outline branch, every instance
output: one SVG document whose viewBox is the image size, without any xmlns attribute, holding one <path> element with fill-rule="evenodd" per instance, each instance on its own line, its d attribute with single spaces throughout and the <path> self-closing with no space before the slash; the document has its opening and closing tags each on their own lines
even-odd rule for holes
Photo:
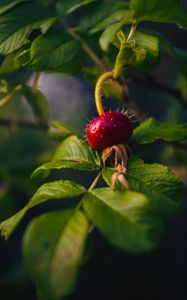
<svg viewBox="0 0 187 300">
<path fill-rule="evenodd" d="M 171 96 L 186 110 L 187 110 L 187 99 L 182 93 L 179 89 L 174 89 L 156 80 L 153 76 L 149 75 L 145 75 L 145 77 L 144 78 L 139 76 L 133 75 L 132 76 L 132 80 L 135 82 L 151 89 L 159 90 Z"/>
<path fill-rule="evenodd" d="M 31 121 L 21 120 L 16 120 L 4 119 L 0 119 L 0 125 L 3 126 L 16 126 L 24 128 L 28 128 L 32 129 L 41 130 L 47 131 L 49 128 L 47 124 L 42 123 L 38 123 L 38 124 L 30 122 Z"/>
</svg>

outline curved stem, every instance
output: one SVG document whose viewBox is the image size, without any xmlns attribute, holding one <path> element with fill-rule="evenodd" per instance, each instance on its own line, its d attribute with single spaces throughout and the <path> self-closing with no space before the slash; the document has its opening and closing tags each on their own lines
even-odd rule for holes
<svg viewBox="0 0 187 300">
<path fill-rule="evenodd" d="M 114 72 L 111 71 L 107 72 L 101 75 L 98 80 L 96 84 L 95 91 L 95 101 L 97 110 L 99 115 L 103 114 L 104 112 L 104 111 L 102 103 L 102 87 L 105 81 L 109 79 L 112 79 L 113 75 L 113 73 Z"/>
</svg>

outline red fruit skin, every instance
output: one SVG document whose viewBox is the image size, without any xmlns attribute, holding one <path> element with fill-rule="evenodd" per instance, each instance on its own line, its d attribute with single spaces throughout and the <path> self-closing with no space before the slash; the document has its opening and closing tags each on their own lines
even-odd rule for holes
<svg viewBox="0 0 187 300">
<path fill-rule="evenodd" d="M 107 147 L 126 142 L 131 135 L 132 135 L 133 129 L 132 124 L 130 120 L 127 116 L 120 112 L 105 112 L 105 113 L 97 117 L 91 121 L 88 125 L 86 129 L 86 135 L 88 143 L 95 149 L 100 150 L 98 149 L 103 149 L 107 148 Z"/>
</svg>

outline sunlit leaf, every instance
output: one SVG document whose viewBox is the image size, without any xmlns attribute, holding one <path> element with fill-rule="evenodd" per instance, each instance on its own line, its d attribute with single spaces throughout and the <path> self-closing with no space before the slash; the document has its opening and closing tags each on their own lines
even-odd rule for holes
<svg viewBox="0 0 187 300">
<path fill-rule="evenodd" d="M 182 199 L 182 195 L 183 191 L 182 184 L 178 177 L 175 176 L 168 167 L 158 164 L 145 164 L 142 160 L 138 159 L 132 159 L 128 162 L 127 169 L 127 173 L 125 176 L 129 184 L 131 190 L 144 193 L 149 199 L 153 211 L 168 215 L 176 212 L 179 208 L 180 203 Z M 111 177 L 115 170 L 106 168 L 107 169 L 103 169 L 103 177 L 108 184 L 111 185 Z"/>
<path fill-rule="evenodd" d="M 187 138 L 187 125 L 186 123 L 182 124 L 178 124 L 178 125 L 166 123 L 161 123 L 153 118 L 149 118 L 138 126 L 134 130 L 132 138 L 132 141 L 140 144 L 144 144 L 151 143 L 158 139 L 167 141 L 168 142 L 184 140 Z"/>
<path fill-rule="evenodd" d="M 100 188 L 102 189 L 97 189 L 86 195 L 83 202 L 84 209 L 93 222 L 111 243 L 120 248 L 129 252 L 138 253 L 149 251 L 156 246 L 160 238 L 163 229 L 162 222 L 158 216 L 156 216 L 149 212 L 149 201 L 146 196 L 140 193 L 129 191 L 114 191 L 110 188 Z"/>
<path fill-rule="evenodd" d="M 64 140 L 62 142 L 58 148 L 51 162 L 44 164 L 39 167 L 34 171 L 33 176 L 42 174 L 44 171 L 53 169 L 70 168 L 77 170 L 84 171 L 89 171 L 98 170 L 100 167 L 100 159 L 99 155 L 88 146 L 88 144 L 81 139 L 76 136 L 72 135 L 72 136 L 68 137 Z"/>
<path fill-rule="evenodd" d="M 0 230 L 3 237 L 4 235 L 5 239 L 7 239 L 13 231 L 29 209 L 40 204 L 49 200 L 64 199 L 78 196 L 82 194 L 86 191 L 84 187 L 74 182 L 67 180 L 59 180 L 61 181 L 56 181 L 44 184 L 45 185 L 40 186 L 36 193 L 34 195 L 30 200 L 26 206 L 17 213 L 0 224 Z"/>
</svg>

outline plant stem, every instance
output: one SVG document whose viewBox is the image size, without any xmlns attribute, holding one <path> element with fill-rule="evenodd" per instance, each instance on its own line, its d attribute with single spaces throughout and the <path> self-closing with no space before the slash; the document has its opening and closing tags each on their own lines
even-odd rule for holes
<svg viewBox="0 0 187 300">
<path fill-rule="evenodd" d="M 100 59 L 82 38 L 77 34 L 75 32 L 73 29 L 67 27 L 61 19 L 59 22 L 65 29 L 69 35 L 75 38 L 75 40 L 79 41 L 80 42 L 82 47 L 88 55 L 96 65 L 100 66 L 100 68 L 104 71 L 108 70 L 107 69 L 105 65 Z"/>
<path fill-rule="evenodd" d="M 126 42 L 129 42 L 132 38 L 135 32 L 137 27 L 137 23 L 134 23 L 131 28 L 128 36 Z"/>
<path fill-rule="evenodd" d="M 35 89 L 37 89 L 39 82 L 41 74 L 41 72 L 36 72 L 34 76 L 32 87 Z"/>
<path fill-rule="evenodd" d="M 100 171 L 97 175 L 93 182 L 91 184 L 87 191 L 88 191 L 88 193 L 92 191 L 94 189 L 98 182 L 101 176 L 102 172 Z M 77 210 L 80 209 L 80 208 L 82 204 L 82 202 L 84 198 L 84 195 L 83 197 L 78 204 L 76 208 Z"/>
<path fill-rule="evenodd" d="M 96 84 L 95 91 L 95 101 L 97 110 L 99 115 L 103 114 L 104 112 L 103 106 L 102 103 L 102 87 L 105 81 L 109 79 L 112 79 L 113 75 L 113 72 L 109 71 L 110 72 L 107 72 L 101 75 L 98 80 Z"/>
<path fill-rule="evenodd" d="M 101 176 L 101 172 L 100 171 L 90 186 L 88 190 L 88 192 L 90 192 L 94 189 L 98 182 Z"/>
<path fill-rule="evenodd" d="M 5 98 L 0 99 L 0 107 L 1 107 L 8 103 L 15 95 L 15 94 L 21 90 L 22 86 L 20 83 L 19 85 L 17 85 L 14 89 L 14 90 L 4 97 Z"/>
</svg>

